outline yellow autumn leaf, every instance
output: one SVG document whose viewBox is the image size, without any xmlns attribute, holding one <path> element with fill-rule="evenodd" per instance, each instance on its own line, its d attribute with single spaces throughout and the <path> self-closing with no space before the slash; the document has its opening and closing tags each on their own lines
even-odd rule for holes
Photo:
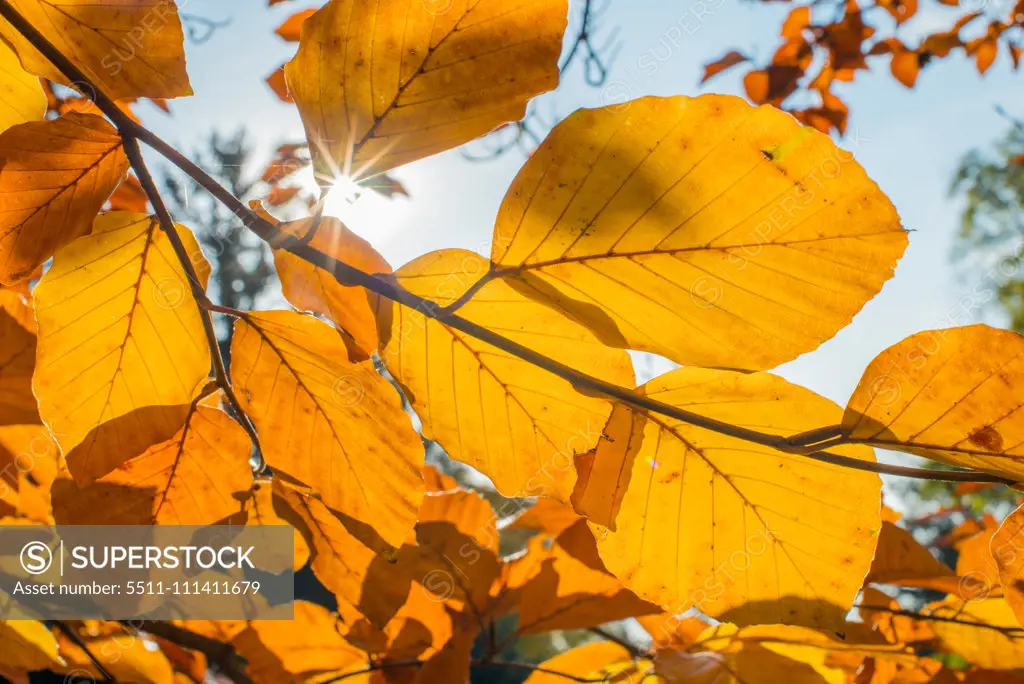
<svg viewBox="0 0 1024 684">
<path fill-rule="evenodd" d="M 1024 479 L 1024 413 L 1020 391 L 1024 378 L 1024 339 L 1018 333 L 977 325 L 917 333 L 886 349 L 869 364 L 848 403 L 842 422 L 844 434 L 853 441 L 905 451 L 949 464 L 979 470 L 1018 480 Z"/>
<path fill-rule="evenodd" d="M 237 321 L 231 348 L 231 376 L 241 403 L 257 428 L 264 457 L 272 468 L 314 488 L 329 508 L 375 526 L 385 543 L 399 547 L 412 529 L 424 489 L 420 471 L 424 458 L 423 446 L 402 406 L 398 392 L 373 369 L 372 361 L 350 362 L 343 341 L 330 326 L 312 317 L 293 312 L 275 311 L 249 314 Z"/>
<path fill-rule="evenodd" d="M 959 584 L 959 579 L 954 571 L 934 557 L 928 549 L 915 540 L 910 532 L 890 522 L 882 522 L 874 558 L 864 583 L 890 584 L 926 588 L 947 593 L 956 591 Z"/>
<path fill-rule="evenodd" d="M 238 497 L 249 489 L 252 483 L 252 473 L 248 461 L 253 447 L 244 429 L 224 411 L 197 405 L 190 412 L 183 427 L 169 440 L 153 446 L 144 453 L 128 460 L 93 483 L 80 487 L 69 479 L 59 479 L 52 489 L 54 516 L 58 524 L 79 525 L 213 525 L 239 510 Z"/>
<path fill-rule="evenodd" d="M 274 254 L 275 266 L 280 279 L 283 293 L 290 303 L 298 309 L 311 311 L 327 317 L 344 331 L 361 353 L 359 360 L 367 358 L 378 350 L 379 342 L 375 312 L 380 307 L 379 296 L 360 287 L 343 285 L 331 274 L 282 249 L 275 249 Z M 338 219 L 324 216 L 310 244 L 314 249 L 368 273 L 391 273 L 391 267 L 367 241 L 352 232 Z M 302 238 L 312 226 L 313 218 L 280 224 L 279 228 L 288 234 Z"/>
<path fill-rule="evenodd" d="M 180 97 L 192 94 L 185 68 L 184 39 L 176 5 L 170 0 L 11 0 L 10 4 L 33 26 L 46 30 L 46 37 L 111 99 Z M 78 88 L 87 98 L 93 95 L 86 84 L 72 83 L 7 22 L 0 19 L 0 35 L 14 47 L 28 71 L 53 81 Z"/>
<path fill-rule="evenodd" d="M 556 630 L 590 628 L 609 622 L 661 612 L 657 606 L 640 599 L 604 568 L 593 535 L 583 520 L 579 520 L 563 532 L 549 545 L 540 540 L 538 545 L 531 543 L 530 552 L 539 556 L 535 562 L 541 562 L 541 570 L 520 588 L 519 617 L 517 634 L 532 634 Z"/>
<path fill-rule="evenodd" d="M 38 78 L 26 72 L 22 67 L 16 54 L 7 43 L 0 40 L 0 133 L 16 124 L 43 119 L 47 106 L 47 100 Z"/>
<path fill-rule="evenodd" d="M 648 97 L 595 110 L 579 110 L 556 127 L 515 178 L 496 219 L 491 258 L 500 274 L 534 284 L 545 300 L 588 323 L 607 344 L 657 353 L 684 365 L 766 369 L 814 349 L 844 327 L 890 276 L 908 241 L 894 207 L 856 162 L 825 135 L 800 125 L 789 115 L 769 106 L 753 107 L 733 96 L 706 95 L 698 97 Z"/>
<path fill-rule="evenodd" d="M 13 425 L 39 423 L 39 418 L 35 398 L 32 393 L 31 384 L 35 363 L 36 341 L 36 324 L 31 305 L 19 294 L 11 290 L 0 289 L 0 425 Z"/>
<path fill-rule="evenodd" d="M 881 484 L 877 475 L 810 460 L 702 429 L 660 415 L 648 414 L 644 428 L 643 443 L 632 464 L 632 472 L 613 531 L 594 526 L 600 553 L 608 569 L 640 596 L 677 615 L 694 606 L 709 616 L 742 624 L 778 622 L 839 630 L 871 563 L 880 522 Z M 681 368 L 653 379 L 638 390 L 651 398 L 718 420 L 772 434 L 789 435 L 837 422 L 842 410 L 828 400 L 767 373 L 748 374 L 709 369 Z M 846 447 L 835 452 L 864 460 L 874 460 L 870 448 Z M 607 487 L 619 486 L 617 478 L 608 478 Z M 828 492 L 843 491 L 843 497 L 830 496 Z"/>
<path fill-rule="evenodd" d="M 49 629 L 40 622 L 31 620 L 0 620 L 0 665 L 19 670 L 32 671 L 58 668 L 61 664 L 57 641 Z"/>
<path fill-rule="evenodd" d="M 0 134 L 0 193 L 5 209 L 0 218 L 0 284 L 11 284 L 27 278 L 60 247 L 89 232 L 94 219 L 108 197 L 127 174 L 128 162 L 121 147 L 121 140 L 114 128 L 101 117 L 73 112 L 51 121 L 35 121 L 16 125 Z"/>
<path fill-rule="evenodd" d="M 298 53 L 285 67 L 288 87 L 303 119 L 316 170 L 325 184 L 341 173 L 361 178 L 461 145 L 505 123 L 522 118 L 528 98 L 556 87 L 558 80 L 558 61 L 567 20 L 568 0 L 456 0 L 443 4 L 392 0 L 371 4 L 350 0 L 333 0 L 303 22 Z"/>
<path fill-rule="evenodd" d="M 80 485 L 96 480 L 152 446 L 172 438 L 184 424 L 197 389 L 210 370 L 210 356 L 198 305 L 192 297 L 184 270 L 155 217 L 115 211 L 98 217 L 91 233 L 62 248 L 55 256 L 51 268 L 34 289 L 39 335 L 33 388 L 39 401 L 40 414 L 61 447 L 71 474 Z M 182 226 L 175 227 L 205 286 L 210 270 L 192 234 Z"/>
<path fill-rule="evenodd" d="M 423 435 L 440 443 L 451 457 L 468 464 L 490 477 L 499 491 L 507 496 L 548 496 L 568 502 L 575 482 L 574 456 L 594 447 L 608 418 L 612 405 L 603 399 L 578 393 L 571 384 L 536 366 L 402 305 L 394 304 L 382 314 L 382 358 L 389 371 L 402 386 L 423 424 Z M 627 353 L 606 347 L 586 328 L 523 294 L 522 289 L 502 280 L 480 282 L 487 270 L 486 259 L 466 250 L 448 249 L 421 256 L 395 272 L 400 285 L 442 307 L 457 303 L 466 292 L 473 296 L 458 310 L 459 315 L 555 360 L 619 385 L 633 385 L 632 368 Z"/>
<path fill-rule="evenodd" d="M 1000 598 L 991 598 L 966 602 L 958 597 L 950 596 L 943 602 L 930 606 L 931 614 L 941 619 L 930 621 L 930 625 L 947 649 L 958 654 L 979 667 L 995 670 L 1012 670 L 1024 668 L 1024 633 L 1007 602 Z"/>
<path fill-rule="evenodd" d="M 992 537 L 989 548 L 998 570 L 999 580 L 1002 584 L 1006 602 L 1012 609 L 1020 625 L 1024 628 L 1024 552 L 1024 506 L 1016 509 L 1005 518 Z"/>
<path fill-rule="evenodd" d="M 573 679 L 567 679 L 565 675 L 585 681 L 607 682 L 611 684 L 630 684 L 643 681 L 655 682 L 660 681 L 647 674 L 653 671 L 652 663 L 648 660 L 641 660 L 635 663 L 631 653 L 619 645 L 606 641 L 601 641 L 578 646 L 545 661 L 540 666 L 544 671 L 539 670 L 533 673 L 525 680 L 524 684 L 562 684 Z"/>
</svg>

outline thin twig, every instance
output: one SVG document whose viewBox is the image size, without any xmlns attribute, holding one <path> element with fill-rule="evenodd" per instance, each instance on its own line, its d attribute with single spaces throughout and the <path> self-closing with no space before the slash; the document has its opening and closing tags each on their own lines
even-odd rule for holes
<svg viewBox="0 0 1024 684">
<path fill-rule="evenodd" d="M 409 667 L 421 667 L 424 662 L 417 659 L 408 659 L 410 660 L 391 661 L 387 661 L 368 665 L 367 667 L 359 670 L 347 672 L 320 682 L 317 684 L 332 684 L 349 678 L 382 670 Z"/>
<path fill-rule="evenodd" d="M 854 608 L 871 612 L 883 612 L 888 614 L 907 617 L 920 620 L 952 623 L 994 630 L 1006 635 L 1024 639 L 1024 629 L 1017 627 L 1002 627 L 985 623 L 959 619 L 954 617 L 946 617 L 900 609 L 894 609 L 882 606 L 860 605 L 855 603 Z"/>
<path fill-rule="evenodd" d="M 542 666 L 510 661 L 500 661 L 492 660 L 486 661 L 471 661 L 471 666 L 486 667 L 501 667 L 509 669 L 516 669 L 562 677 L 569 680 L 582 683 L 591 683 L 610 682 L 610 675 L 599 679 L 582 677 L 559 671 L 546 668 Z"/>
<path fill-rule="evenodd" d="M 214 305 L 210 302 L 186 249 L 174 226 L 172 218 L 146 165 L 136 138 L 130 134 L 122 134 L 125 153 L 158 218 L 161 228 L 168 238 L 189 282 L 193 297 L 197 303 L 211 357 L 214 375 L 218 385 L 223 391 L 237 419 L 248 435 L 257 453 L 262 454 L 255 428 L 243 410 L 233 390 L 220 349 L 210 311 Z"/>
<path fill-rule="evenodd" d="M 246 227 L 274 248 L 282 249 L 329 273 L 340 283 L 347 286 L 359 286 L 414 310 L 447 326 L 482 341 L 568 381 L 580 392 L 619 401 L 641 410 L 667 416 L 696 427 L 800 456 L 858 470 L 916 478 L 947 481 L 1013 484 L 1010 480 L 993 475 L 968 471 L 941 471 L 882 464 L 819 451 L 806 453 L 790 444 L 784 436 L 764 433 L 725 422 L 660 402 L 630 389 L 618 386 L 574 369 L 444 309 L 434 302 L 411 293 L 390 280 L 367 273 L 317 250 L 258 215 L 198 166 L 148 129 L 123 112 L 47 39 L 18 13 L 8 0 L 0 0 L 0 15 L 6 19 L 69 79 L 90 87 L 95 103 L 115 124 L 122 135 L 133 136 L 147 144 L 184 172 L 239 218 Z"/>
<path fill-rule="evenodd" d="M 55 627 L 63 633 L 77 646 L 82 650 L 93 665 L 106 682 L 114 682 L 116 681 L 112 674 L 107 670 L 91 650 L 85 641 L 73 628 L 61 621 L 53 620 L 46 620 L 45 624 Z"/>
<path fill-rule="evenodd" d="M 650 657 L 650 655 L 647 651 L 632 644 L 626 640 L 615 635 L 599 627 L 594 627 L 587 630 L 592 633 L 625 649 L 635 658 Z"/>
</svg>

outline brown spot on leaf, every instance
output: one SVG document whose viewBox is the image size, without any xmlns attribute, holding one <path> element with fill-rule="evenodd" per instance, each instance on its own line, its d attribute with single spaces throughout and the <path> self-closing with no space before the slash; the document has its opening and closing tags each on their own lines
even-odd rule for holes
<svg viewBox="0 0 1024 684">
<path fill-rule="evenodd" d="M 987 451 L 996 452 L 1001 452 L 1003 445 L 1003 439 L 999 432 L 991 426 L 987 426 L 974 432 L 969 435 L 968 440 L 975 446 Z"/>
</svg>

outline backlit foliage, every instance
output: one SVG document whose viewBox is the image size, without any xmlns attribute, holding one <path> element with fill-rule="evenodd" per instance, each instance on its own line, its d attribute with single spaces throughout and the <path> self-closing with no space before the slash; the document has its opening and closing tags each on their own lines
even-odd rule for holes
<svg viewBox="0 0 1024 684">
<path fill-rule="evenodd" d="M 983 76 L 1002 55 L 1005 68 L 1019 69 L 1023 52 L 1024 4 L 1018 1 L 920 0 L 883 0 L 864 4 L 854 0 L 833 0 L 806 3 L 781 0 L 792 7 L 780 29 L 777 49 L 764 64 L 735 49 L 705 66 L 703 82 L 740 64 L 753 63 L 742 79 L 748 97 L 757 104 L 768 103 L 791 111 L 797 119 L 822 131 L 846 132 L 850 112 L 848 106 L 834 91 L 837 84 L 854 82 L 860 72 L 887 68 L 893 78 L 907 88 L 913 88 L 922 74 L 941 70 L 939 62 L 955 54 L 965 54 Z"/>
<path fill-rule="evenodd" d="M 952 536 L 923 547 L 884 505 L 875 447 L 907 451 L 959 469 L 945 473 L 978 486 L 1009 486 L 1024 480 L 1024 339 L 983 325 L 919 333 L 894 344 L 870 363 L 845 409 L 769 371 L 833 338 L 891 278 L 909 240 L 893 205 L 857 162 L 819 130 L 845 126 L 845 118 L 799 112 L 799 118 L 730 96 L 652 97 L 573 114 L 557 125 L 517 174 L 496 216 L 489 258 L 458 248 L 431 252 L 394 269 L 365 241 L 313 206 L 309 217 L 285 223 L 232 197 L 134 120 L 134 101 L 190 95 L 179 14 L 169 0 L 0 0 L 0 283 L 0 513 L 5 523 L 293 525 L 296 552 L 277 569 L 309 567 L 337 607 L 299 601 L 292 621 L 0 622 L 0 675 L 19 683 L 38 670 L 126 682 L 204 682 L 211 672 L 237 682 L 468 682 L 471 671 L 518 670 L 530 684 L 572 681 L 798 684 L 1016 681 L 1024 666 L 1024 508 L 1004 518 L 965 519 Z M 263 176 L 271 209 L 299 194 L 292 174 L 312 164 L 322 187 L 356 179 L 386 194 L 405 192 L 384 171 L 465 143 L 522 116 L 531 97 L 556 87 L 567 1 L 331 2 L 296 14 L 277 31 L 299 49 L 275 79 L 303 119 L 308 141 L 280 147 Z M 211 270 L 189 227 L 172 223 L 138 150 L 139 139 L 179 165 L 271 245 L 289 311 L 239 311 L 211 303 L 204 290 Z M 824 24 L 799 7 L 789 16 L 777 64 L 747 76 L 752 100 L 784 105 L 817 49 L 829 51 L 816 87 L 829 102 L 828 84 L 864 68 L 866 28 L 848 2 L 839 20 Z M 965 46 L 985 70 L 1010 29 L 992 23 L 983 41 L 915 47 L 877 38 L 868 55 L 891 54 L 897 78 L 912 83 L 901 62 Z M 515 508 L 502 511 L 425 463 L 424 437 L 487 476 Z M 587 630 L 594 638 L 542 662 L 509 661 L 502 656 L 523 639 L 556 630 Z M 649 351 L 684 365 L 638 387 L 627 350 Z M 221 358 L 212 316 L 233 319 L 230 365 Z M 635 618 L 648 637 L 614 638 L 602 624 Z M 110 49 L 138 26 L 150 28 L 128 58 Z M 900 22 L 916 10 L 904 3 L 885 7 Z M 935 549 L 955 549 L 955 568 L 935 558 Z M 743 60 L 734 52 L 708 74 Z"/>
</svg>

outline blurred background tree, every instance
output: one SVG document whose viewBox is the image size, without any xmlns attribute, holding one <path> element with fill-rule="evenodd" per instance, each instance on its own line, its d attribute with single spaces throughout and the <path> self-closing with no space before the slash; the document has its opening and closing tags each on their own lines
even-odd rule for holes
<svg viewBox="0 0 1024 684">
<path fill-rule="evenodd" d="M 192 179 L 164 167 L 161 179 L 169 209 L 174 216 L 194 229 L 201 246 L 212 267 L 209 294 L 214 301 L 226 307 L 246 310 L 256 308 L 258 299 L 276 287 L 277 280 L 269 248 L 242 225 L 239 219 L 210 196 Z M 258 168 L 253 144 L 243 128 L 228 136 L 214 131 L 209 134 L 205 147 L 194 151 L 191 158 L 236 196 L 246 202 L 255 198 L 263 184 L 254 169 Z M 222 354 L 228 358 L 231 332 L 230 326 L 221 324 L 218 333 Z"/>
</svg>

